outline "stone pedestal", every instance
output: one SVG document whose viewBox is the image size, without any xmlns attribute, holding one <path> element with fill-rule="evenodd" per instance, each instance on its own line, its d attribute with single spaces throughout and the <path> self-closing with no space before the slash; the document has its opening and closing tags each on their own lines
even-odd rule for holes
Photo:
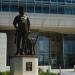
<svg viewBox="0 0 75 75">
<path fill-rule="evenodd" d="M 9 75 L 38 75 L 38 58 L 37 58 L 34 56 L 13 56 L 12 58 L 11 56 L 10 69 L 11 73 L 10 71 L 11 74 Z"/>
</svg>

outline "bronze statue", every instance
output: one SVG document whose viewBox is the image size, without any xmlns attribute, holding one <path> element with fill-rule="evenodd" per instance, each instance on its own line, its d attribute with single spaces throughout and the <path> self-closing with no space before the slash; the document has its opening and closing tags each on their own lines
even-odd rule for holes
<svg viewBox="0 0 75 75">
<path fill-rule="evenodd" d="M 28 46 L 29 47 L 27 43 L 29 43 L 30 45 L 31 46 L 31 44 L 30 40 L 27 38 L 30 31 L 30 22 L 28 17 L 24 15 L 24 9 L 25 8 L 21 7 L 19 9 L 19 15 L 17 15 L 14 19 L 13 24 L 16 29 L 16 38 L 17 50 L 16 55 L 20 54 L 24 55 L 22 54 L 25 54 L 25 48 L 27 51 Z M 30 50 L 31 48 L 30 46 Z"/>
</svg>

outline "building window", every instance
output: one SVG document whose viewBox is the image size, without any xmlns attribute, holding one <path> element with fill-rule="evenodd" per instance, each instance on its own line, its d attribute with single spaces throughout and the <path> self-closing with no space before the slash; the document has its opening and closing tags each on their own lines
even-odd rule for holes
<svg viewBox="0 0 75 75">
<path fill-rule="evenodd" d="M 26 71 L 32 71 L 32 62 L 26 62 Z"/>
<path fill-rule="evenodd" d="M 10 11 L 12 11 L 13 12 L 18 11 L 18 6 L 12 5 L 10 7 Z"/>
<path fill-rule="evenodd" d="M 72 14 L 75 14 L 75 7 L 71 8 L 73 9 L 72 12 Z"/>
<path fill-rule="evenodd" d="M 30 3 L 34 2 L 34 0 L 27 0 L 27 2 L 31 2 Z"/>
<path fill-rule="evenodd" d="M 57 0 L 51 0 L 51 2 L 57 2 Z"/>
<path fill-rule="evenodd" d="M 63 52 L 64 56 L 63 54 L 64 58 L 64 67 L 67 68 L 73 68 L 73 67 L 75 63 L 75 59 L 74 61 L 75 57 L 75 35 L 71 35 L 69 36 L 64 36 L 64 44 L 63 42 L 64 48 L 64 52 L 63 50 L 64 54 Z"/>
<path fill-rule="evenodd" d="M 0 12 L 1 10 L 1 4 L 0 6 Z"/>
<path fill-rule="evenodd" d="M 43 6 L 43 13 L 49 13 L 49 6 Z"/>
<path fill-rule="evenodd" d="M 7 5 L 3 5 L 2 7 L 2 11 L 9 11 L 9 4 Z"/>
<path fill-rule="evenodd" d="M 64 2 L 64 0 L 58 0 L 58 2 Z"/>
<path fill-rule="evenodd" d="M 75 3 L 75 0 L 72 0 L 72 3 Z"/>
<path fill-rule="evenodd" d="M 64 7 L 59 7 L 58 5 L 58 14 L 64 14 Z"/>
<path fill-rule="evenodd" d="M 39 65 L 48 65 L 49 52 L 49 38 L 44 36 L 39 36 L 36 44 L 36 50 L 37 52 L 36 51 L 39 61 Z"/>
<path fill-rule="evenodd" d="M 40 6 L 36 6 L 35 8 L 35 12 L 38 13 L 42 13 L 42 7 Z"/>
<path fill-rule="evenodd" d="M 50 0 L 41 0 L 45 2 L 50 2 Z"/>
<path fill-rule="evenodd" d="M 41 0 L 34 0 L 37 1 L 43 1 Z"/>
<path fill-rule="evenodd" d="M 34 12 L 34 6 L 27 6 L 27 12 Z"/>
<path fill-rule="evenodd" d="M 57 6 L 50 6 L 50 13 L 54 13 L 57 14 Z"/>
<path fill-rule="evenodd" d="M 66 0 L 66 2 L 71 3 L 72 0 Z"/>
<path fill-rule="evenodd" d="M 67 14 L 72 14 L 72 7 L 66 6 L 64 9 L 64 13 Z"/>
</svg>

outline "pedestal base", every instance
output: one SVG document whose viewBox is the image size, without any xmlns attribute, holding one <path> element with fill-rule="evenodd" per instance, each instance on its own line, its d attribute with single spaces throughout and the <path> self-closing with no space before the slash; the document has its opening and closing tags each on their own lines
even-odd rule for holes
<svg viewBox="0 0 75 75">
<path fill-rule="evenodd" d="M 16 56 L 11 58 L 10 68 L 11 74 L 9 75 L 38 75 L 38 57 L 37 59 L 34 55 L 34 57 L 30 56 L 32 57 L 28 56 Z"/>
</svg>

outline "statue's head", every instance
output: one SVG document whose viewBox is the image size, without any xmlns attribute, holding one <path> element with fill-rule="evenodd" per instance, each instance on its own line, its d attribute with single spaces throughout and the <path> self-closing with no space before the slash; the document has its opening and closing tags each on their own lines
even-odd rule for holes
<svg viewBox="0 0 75 75">
<path fill-rule="evenodd" d="M 24 15 L 24 7 L 19 7 L 19 13 L 20 15 Z"/>
</svg>

